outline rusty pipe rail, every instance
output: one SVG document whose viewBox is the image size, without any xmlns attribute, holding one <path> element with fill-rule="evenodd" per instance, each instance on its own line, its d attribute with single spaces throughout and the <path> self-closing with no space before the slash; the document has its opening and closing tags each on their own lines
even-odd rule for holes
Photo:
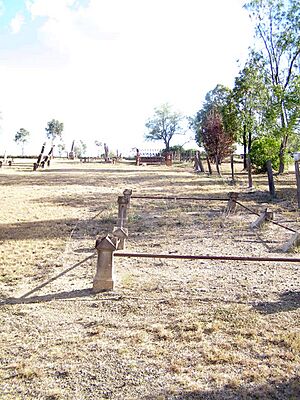
<svg viewBox="0 0 300 400">
<path fill-rule="evenodd" d="M 276 221 L 270 220 L 272 219 L 268 219 L 267 218 L 268 222 L 274 223 L 273 224 L 290 231 L 294 233 L 298 232 L 294 229 L 286 226 Z M 236 200 L 232 200 L 236 202 L 236 204 L 240 206 L 248 211 L 253 214 L 259 216 L 260 214 L 252 209 L 244 205 L 240 202 Z"/>
<path fill-rule="evenodd" d="M 300 263 L 300 258 L 282 257 L 265 257 L 251 256 L 228 256 L 206 255 L 189 255 L 167 254 L 159 254 L 145 253 L 115 252 L 113 256 L 120 257 L 147 258 L 175 259 L 198 260 L 210 260 L 233 261 L 239 261 L 262 262 L 277 262 L 296 263 Z"/>
<path fill-rule="evenodd" d="M 131 199 L 143 199 L 162 200 L 186 200 L 205 201 L 227 201 L 230 199 L 228 198 L 210 198 L 194 197 L 190 197 L 172 196 L 131 196 Z"/>
<path fill-rule="evenodd" d="M 165 196 L 131 196 L 131 199 L 142 199 L 163 200 L 175 200 L 207 201 L 229 201 L 229 198 L 214 198 L 192 197 L 187 197 Z M 235 203 L 248 211 L 253 214 L 258 216 L 260 215 L 259 213 L 244 205 L 236 199 L 232 199 Z M 278 222 L 271 220 L 267 220 L 270 222 L 280 227 L 295 233 L 298 231 L 294 230 L 296 229 L 290 228 Z"/>
</svg>

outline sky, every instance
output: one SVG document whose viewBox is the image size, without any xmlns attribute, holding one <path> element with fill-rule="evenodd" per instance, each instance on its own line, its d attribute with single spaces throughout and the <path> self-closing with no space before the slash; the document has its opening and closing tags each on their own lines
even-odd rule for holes
<svg viewBox="0 0 300 400">
<path fill-rule="evenodd" d="M 168 102 L 174 109 L 190 117 L 200 109 L 206 93 L 220 83 L 233 88 L 234 80 L 247 58 L 248 48 L 253 41 L 253 30 L 249 17 L 243 7 L 244 0 L 0 0 L 0 156 L 5 152 L 19 154 L 21 149 L 14 143 L 14 136 L 21 127 L 30 132 L 30 139 L 25 148 L 25 154 L 37 154 L 46 138 L 45 131 L 48 122 L 54 118 L 64 123 L 63 138 L 68 151 L 72 142 L 81 140 L 88 145 L 87 155 L 96 155 L 95 140 L 106 143 L 111 151 L 127 154 L 135 147 L 143 150 L 163 148 L 162 142 L 144 142 L 145 122 L 154 114 L 154 108 Z M 184 144 L 194 133 L 188 132 L 186 136 L 177 136 L 170 144 Z M 184 146 L 196 149 L 196 144 L 192 141 Z"/>
</svg>

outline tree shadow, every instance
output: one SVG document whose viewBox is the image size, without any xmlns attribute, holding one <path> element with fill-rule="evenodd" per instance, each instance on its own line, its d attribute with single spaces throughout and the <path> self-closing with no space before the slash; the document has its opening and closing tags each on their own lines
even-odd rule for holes
<svg viewBox="0 0 300 400">
<path fill-rule="evenodd" d="M 280 294 L 278 301 L 274 302 L 261 302 L 253 306 L 256 310 L 263 314 L 273 314 L 282 312 L 286 312 L 298 309 L 300 306 L 300 291 L 287 291 Z"/>
<path fill-rule="evenodd" d="M 36 296 L 20 298 L 13 298 L 13 297 L 5 299 L 0 302 L 0 305 L 19 304 L 28 304 L 33 303 L 48 302 L 54 300 L 65 300 L 86 297 L 94 297 L 95 295 L 89 287 L 87 289 L 68 291 Z"/>
<path fill-rule="evenodd" d="M 11 297 L 0 300 L 0 307 L 6 305 L 32 304 L 33 303 L 42 303 L 51 301 L 56 300 L 68 300 L 82 298 L 86 298 L 91 300 L 95 300 L 95 296 L 97 301 L 119 301 L 124 297 L 121 295 L 116 293 L 104 291 L 98 293 L 94 293 L 90 287 L 85 289 L 69 291 L 65 291 L 43 295 L 40 295 L 28 297 L 24 297 L 17 298 Z M 101 294 L 101 297 L 98 295 Z"/>
<path fill-rule="evenodd" d="M 38 221 L 22 222 L 6 224 L 0 224 L 0 240 L 3 241 L 7 240 L 11 240 L 46 239 L 54 238 L 65 237 L 68 232 L 78 223 L 78 219 L 59 219 L 55 220 L 46 220 Z"/>
<path fill-rule="evenodd" d="M 229 385 L 217 390 L 207 390 L 166 393 L 162 393 L 161 398 L 172 400 L 251 400 L 267 400 L 271 399 L 275 400 L 292 399 L 300 399 L 300 388 L 299 377 L 297 376 L 285 381 L 271 381 L 266 384 L 249 387 L 244 386 L 236 387 L 229 386 Z M 151 395 L 145 397 L 144 400 L 152 400 L 155 398 Z"/>
</svg>

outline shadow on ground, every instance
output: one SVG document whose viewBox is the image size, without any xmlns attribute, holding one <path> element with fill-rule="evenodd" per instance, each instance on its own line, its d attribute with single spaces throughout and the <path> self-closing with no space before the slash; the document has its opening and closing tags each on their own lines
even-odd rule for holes
<svg viewBox="0 0 300 400">
<path fill-rule="evenodd" d="M 15 298 L 11 297 L 0 301 L 0 306 L 8 305 L 23 304 L 41 303 L 56 300 L 66 300 L 83 298 L 87 298 L 93 301 L 97 294 L 93 293 L 92 288 L 85 288 L 87 289 L 60 292 L 43 295 L 38 295 L 36 296 Z M 97 301 L 101 300 L 102 301 L 114 301 L 123 299 L 121 295 L 115 295 L 111 293 L 106 292 L 102 292 L 103 297 L 102 295 L 101 299 L 97 298 Z"/>
<path fill-rule="evenodd" d="M 298 291 L 288 291 L 281 294 L 278 301 L 276 302 L 261 302 L 255 305 L 254 308 L 258 311 L 263 314 L 273 314 L 282 312 L 286 312 L 298 309 L 300 306 L 300 292 Z"/>
<path fill-rule="evenodd" d="M 54 300 L 62 300 L 78 298 L 86 297 L 90 297 L 94 296 L 91 289 L 85 289 L 81 290 L 76 290 L 67 292 L 67 291 L 43 295 L 22 298 L 8 298 L 0 302 L 0 305 L 17 304 L 26 304 L 35 303 L 46 302 Z"/>
<path fill-rule="evenodd" d="M 274 400 L 295 399 L 295 400 L 300 398 L 300 386 L 299 382 L 300 380 L 298 376 L 297 376 L 289 380 L 283 381 L 271 381 L 267 384 L 253 387 L 242 387 L 233 388 L 229 386 L 224 386 L 223 388 L 216 390 L 193 391 L 176 393 L 162 393 L 161 397 L 154 397 L 157 398 L 161 398 L 171 400 L 213 400 L 257 400 L 267 400 L 271 399 Z M 154 400 L 153 396 L 148 396 L 143 399 L 146 400 Z"/>
<path fill-rule="evenodd" d="M 18 240 L 43 240 L 59 238 L 67 238 L 71 231 L 73 233 L 73 237 L 77 237 L 81 230 L 83 230 L 85 236 L 89 235 L 92 239 L 99 235 L 106 234 L 106 232 L 111 230 L 112 223 L 114 222 L 114 219 L 107 218 L 101 220 L 101 223 L 98 220 L 78 221 L 78 219 L 64 219 L 48 220 L 36 221 L 22 222 L 10 224 L 0 224 L 0 241 Z"/>
</svg>

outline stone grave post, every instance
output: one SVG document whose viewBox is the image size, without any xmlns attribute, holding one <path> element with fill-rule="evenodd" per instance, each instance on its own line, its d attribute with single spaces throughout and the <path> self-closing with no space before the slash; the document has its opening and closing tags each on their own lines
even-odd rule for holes
<svg viewBox="0 0 300 400">
<path fill-rule="evenodd" d="M 123 227 L 114 227 L 112 234 L 119 240 L 118 245 L 118 250 L 124 250 L 125 246 L 126 239 L 128 238 L 128 229 Z"/>
<path fill-rule="evenodd" d="M 114 273 L 114 266 L 113 253 L 117 250 L 118 244 L 118 239 L 109 235 L 97 240 L 96 243 L 96 249 L 98 253 L 97 265 L 97 269 L 96 274 L 93 281 L 93 292 L 97 293 L 101 291 L 109 291 L 114 289 L 115 278 Z"/>
</svg>

